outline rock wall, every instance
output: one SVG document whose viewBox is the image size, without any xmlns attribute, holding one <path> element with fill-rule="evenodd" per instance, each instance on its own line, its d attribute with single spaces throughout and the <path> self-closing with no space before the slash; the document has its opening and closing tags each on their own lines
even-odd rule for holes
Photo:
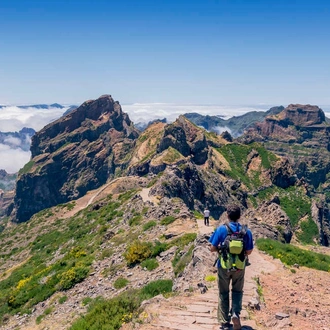
<svg viewBox="0 0 330 330">
<path fill-rule="evenodd" d="M 124 169 L 129 160 L 130 152 L 134 146 L 138 133 L 133 126 L 127 114 L 123 113 L 119 104 L 113 100 L 111 96 L 105 95 L 94 101 L 88 101 L 64 117 L 47 126 L 39 132 L 34 135 L 31 146 L 32 160 L 19 176 L 16 187 L 15 206 L 15 217 L 18 222 L 26 221 L 35 213 L 43 209 L 81 197 L 88 191 L 97 188 L 106 182 L 109 177 L 115 173 L 116 169 Z"/>
</svg>

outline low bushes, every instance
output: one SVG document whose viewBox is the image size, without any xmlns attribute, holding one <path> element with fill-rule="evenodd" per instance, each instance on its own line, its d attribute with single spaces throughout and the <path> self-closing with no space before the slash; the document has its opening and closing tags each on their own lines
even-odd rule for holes
<svg viewBox="0 0 330 330">
<path fill-rule="evenodd" d="M 114 298 L 107 300 L 99 298 L 89 304 L 88 313 L 76 321 L 75 321 L 70 330 L 119 330 L 123 324 L 138 318 L 139 310 L 142 301 L 149 299 L 159 294 L 171 293 L 173 284 L 172 280 L 159 280 L 157 281 L 151 282 L 143 288 L 139 290 L 132 290 L 125 292 Z"/>
<path fill-rule="evenodd" d="M 298 264 L 302 266 L 319 270 L 326 271 L 330 272 L 330 256 L 329 256 L 299 248 L 289 244 L 280 243 L 280 242 L 269 239 L 257 239 L 257 245 L 260 250 L 264 251 L 272 256 L 281 260 L 284 264 L 291 265 Z"/>
</svg>

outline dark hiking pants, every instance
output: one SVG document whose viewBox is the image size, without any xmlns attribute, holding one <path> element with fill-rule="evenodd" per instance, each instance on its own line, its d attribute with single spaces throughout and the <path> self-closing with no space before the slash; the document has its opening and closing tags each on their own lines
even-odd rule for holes
<svg viewBox="0 0 330 330">
<path fill-rule="evenodd" d="M 231 301 L 231 314 L 239 315 L 241 311 L 242 307 L 243 290 L 244 282 L 244 278 L 245 270 L 240 270 L 228 272 L 227 270 L 222 268 L 218 268 L 218 282 L 219 294 L 218 315 L 218 319 L 220 323 L 230 322 L 230 286 L 230 282 L 232 291 Z"/>
</svg>

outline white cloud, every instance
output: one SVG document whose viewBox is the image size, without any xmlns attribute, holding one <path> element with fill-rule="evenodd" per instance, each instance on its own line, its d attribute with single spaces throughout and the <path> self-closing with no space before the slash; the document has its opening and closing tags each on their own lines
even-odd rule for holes
<svg viewBox="0 0 330 330">
<path fill-rule="evenodd" d="M 204 115 L 219 115 L 226 119 L 235 116 L 241 115 L 249 111 L 260 110 L 266 110 L 270 108 L 266 106 L 244 107 L 223 106 L 211 105 L 189 105 L 165 103 L 136 103 L 128 105 L 122 105 L 123 111 L 128 113 L 130 118 L 134 123 L 143 122 L 148 122 L 155 119 L 163 119 L 164 117 L 170 122 L 174 121 L 178 116 L 185 113 L 194 112 Z M 60 108 L 40 109 L 30 107 L 23 109 L 16 106 L 11 106 L 7 105 L 0 109 L 0 132 L 15 132 L 19 131 L 24 127 L 28 127 L 38 131 L 51 122 L 61 117 L 68 108 L 58 109 Z M 30 159 L 30 153 L 19 148 L 11 149 L 9 146 L 0 144 L 0 169 L 4 169 L 10 173 L 16 172 L 26 164 Z M 20 146 L 20 141 L 14 137 L 9 137 L 7 141 L 16 146 Z"/>
<path fill-rule="evenodd" d="M 134 123 L 143 122 L 148 122 L 155 119 L 160 119 L 167 118 L 168 122 L 174 121 L 179 115 L 194 112 L 203 115 L 220 116 L 225 119 L 244 114 L 251 111 L 266 111 L 271 107 L 257 105 L 249 107 L 222 106 L 214 105 L 188 105 L 164 103 L 136 103 L 129 105 L 122 105 L 123 111 L 128 113 L 130 118 Z"/>
<path fill-rule="evenodd" d="M 58 119 L 68 108 L 58 109 L 60 108 L 39 109 L 31 107 L 22 109 L 15 106 L 7 106 L 0 109 L 0 132 L 15 132 L 20 130 L 24 127 L 34 128 L 37 131 L 41 129 L 48 124 L 54 120 Z"/>
<path fill-rule="evenodd" d="M 20 139 L 15 137 L 11 135 L 7 136 L 4 140 L 5 143 L 6 141 L 6 144 L 11 144 L 9 145 L 17 146 L 17 147 L 21 145 L 21 141 Z"/>
<path fill-rule="evenodd" d="M 211 129 L 215 131 L 219 134 L 221 134 L 226 131 L 231 134 L 232 134 L 231 130 L 229 130 L 231 129 L 225 126 L 217 126 Z"/>
<path fill-rule="evenodd" d="M 4 169 L 9 173 L 14 173 L 18 172 L 20 168 L 21 168 L 30 160 L 31 154 L 29 151 L 24 151 L 21 149 L 11 149 L 8 145 L 0 144 L 0 169 Z"/>
</svg>

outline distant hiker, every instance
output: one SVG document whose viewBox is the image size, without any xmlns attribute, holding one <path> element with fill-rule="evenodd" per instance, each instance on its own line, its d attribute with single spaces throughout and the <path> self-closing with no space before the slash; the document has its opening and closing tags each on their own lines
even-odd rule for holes
<svg viewBox="0 0 330 330">
<path fill-rule="evenodd" d="M 227 214 L 229 222 L 218 227 L 208 241 L 212 244 L 210 248 L 211 252 L 219 252 L 219 257 L 217 262 L 218 272 L 219 304 L 218 307 L 218 319 L 221 324 L 221 329 L 226 330 L 230 329 L 230 315 L 234 326 L 233 329 L 237 330 L 241 329 L 240 314 L 242 308 L 242 304 L 246 257 L 252 253 L 253 247 L 253 239 L 251 231 L 245 226 L 241 225 L 238 221 L 240 217 L 241 213 L 239 206 L 230 204 L 227 208 Z M 232 290 L 231 298 L 231 310 L 230 307 L 230 281 Z"/>
<path fill-rule="evenodd" d="M 210 212 L 207 207 L 206 209 L 205 207 L 204 214 L 204 225 L 209 226 L 209 220 Z"/>
</svg>

